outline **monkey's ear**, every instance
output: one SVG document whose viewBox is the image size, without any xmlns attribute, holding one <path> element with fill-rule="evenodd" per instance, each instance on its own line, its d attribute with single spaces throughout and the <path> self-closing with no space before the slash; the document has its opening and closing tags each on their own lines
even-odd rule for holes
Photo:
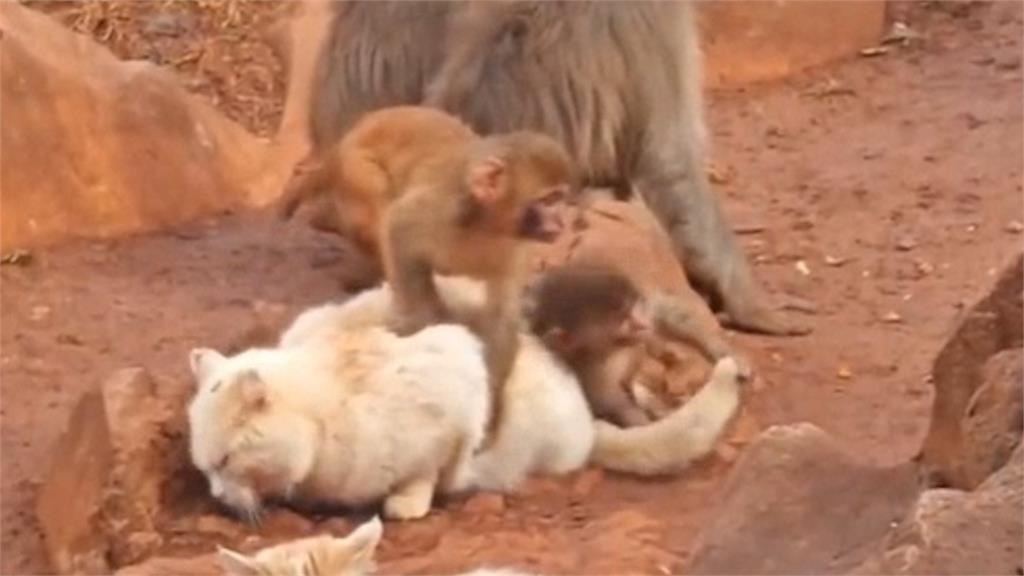
<svg viewBox="0 0 1024 576">
<path fill-rule="evenodd" d="M 251 410 L 256 411 L 263 409 L 267 403 L 267 384 L 255 370 L 247 370 L 238 374 L 235 384 L 240 395 L 244 406 Z"/>
<path fill-rule="evenodd" d="M 225 357 L 215 350 L 208 348 L 197 348 L 191 350 L 189 355 L 190 367 L 193 374 L 195 376 L 197 385 L 201 384 L 210 374 L 215 367 L 225 360 Z"/>
<path fill-rule="evenodd" d="M 509 183 L 507 164 L 504 160 L 496 156 L 490 156 L 477 161 L 470 166 L 468 172 L 468 183 L 469 191 L 477 201 L 485 205 L 493 204 L 504 198 L 508 191 Z"/>
<path fill-rule="evenodd" d="M 224 547 L 218 546 L 217 551 L 218 561 L 222 568 L 229 574 L 236 576 L 257 576 L 260 572 L 260 563 L 256 560 L 247 556 Z"/>
</svg>

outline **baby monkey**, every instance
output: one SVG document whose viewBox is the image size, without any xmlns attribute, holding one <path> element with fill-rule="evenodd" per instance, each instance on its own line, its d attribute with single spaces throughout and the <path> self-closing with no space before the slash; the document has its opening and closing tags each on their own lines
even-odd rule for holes
<svg viewBox="0 0 1024 576">
<path fill-rule="evenodd" d="M 684 307 L 683 301 L 666 296 L 656 295 L 645 298 L 631 281 L 618 271 L 603 265 L 589 264 L 567 264 L 544 273 L 528 290 L 524 311 L 530 330 L 573 369 L 596 416 L 623 426 L 637 426 L 649 423 L 652 417 L 633 400 L 628 390 L 640 368 L 644 340 L 659 335 L 689 342 L 712 362 L 732 354 L 731 348 L 718 332 L 695 320 Z"/>
<path fill-rule="evenodd" d="M 563 229 L 562 213 L 577 190 L 575 169 L 562 145 L 544 134 L 522 131 L 480 137 L 460 120 L 438 109 L 416 106 L 401 106 L 377 110 L 362 117 L 344 137 L 321 157 L 318 165 L 287 190 L 280 204 L 284 216 L 289 216 L 303 198 L 327 189 L 334 197 L 340 231 L 380 257 L 396 301 L 390 327 L 399 335 L 408 335 L 448 317 L 433 281 L 433 272 L 468 276 L 484 281 L 487 289 L 485 315 L 472 328 L 482 337 L 495 400 L 518 352 L 519 299 L 526 274 L 523 241 L 553 241 Z M 490 430 L 496 429 L 501 407 L 495 406 Z"/>
</svg>

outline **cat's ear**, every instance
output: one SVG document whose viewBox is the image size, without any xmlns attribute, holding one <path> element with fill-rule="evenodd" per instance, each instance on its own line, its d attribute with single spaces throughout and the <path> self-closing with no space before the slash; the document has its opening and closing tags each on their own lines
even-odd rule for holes
<svg viewBox="0 0 1024 576">
<path fill-rule="evenodd" d="M 260 562 L 250 557 L 218 545 L 217 552 L 218 561 L 221 566 L 228 574 L 236 576 L 257 576 L 260 572 Z"/>
<path fill-rule="evenodd" d="M 362 524 L 343 539 L 354 562 L 368 569 L 372 567 L 376 549 L 383 534 L 383 525 L 378 516 L 374 516 L 372 519 Z"/>
<path fill-rule="evenodd" d="M 225 357 L 215 350 L 208 348 L 196 348 L 191 350 L 189 357 L 191 370 L 198 384 L 202 383 L 215 367 L 224 361 Z"/>
<path fill-rule="evenodd" d="M 267 400 L 267 386 L 265 382 L 256 370 L 246 370 L 238 374 L 235 385 L 242 399 L 244 406 L 251 410 L 257 411 L 262 409 L 266 406 Z"/>
</svg>

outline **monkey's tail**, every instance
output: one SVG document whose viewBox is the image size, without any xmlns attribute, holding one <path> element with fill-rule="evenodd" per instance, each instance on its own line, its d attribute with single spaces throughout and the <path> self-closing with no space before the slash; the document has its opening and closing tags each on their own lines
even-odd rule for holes
<svg viewBox="0 0 1024 576">
<path fill-rule="evenodd" d="M 290 219 L 301 204 L 307 200 L 324 192 L 329 183 L 329 168 L 325 163 L 318 161 L 310 165 L 299 168 L 289 181 L 285 190 L 276 202 L 274 211 L 281 220 Z"/>
<path fill-rule="evenodd" d="M 645 476 L 662 475 L 680 471 L 712 450 L 739 406 L 742 375 L 737 361 L 730 356 L 717 362 L 708 381 L 692 399 L 663 419 L 644 426 L 621 428 L 603 421 L 595 421 L 596 439 L 590 461 L 611 470 Z"/>
</svg>

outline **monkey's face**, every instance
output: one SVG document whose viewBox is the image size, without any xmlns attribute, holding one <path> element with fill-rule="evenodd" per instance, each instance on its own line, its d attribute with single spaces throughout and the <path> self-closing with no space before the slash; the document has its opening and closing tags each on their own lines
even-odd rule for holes
<svg viewBox="0 0 1024 576">
<path fill-rule="evenodd" d="M 561 184 L 541 191 L 539 199 L 525 205 L 519 214 L 518 221 L 517 235 L 525 239 L 549 243 L 554 241 L 564 231 L 569 207 L 569 196 L 570 192 L 568 184 Z"/>
</svg>

